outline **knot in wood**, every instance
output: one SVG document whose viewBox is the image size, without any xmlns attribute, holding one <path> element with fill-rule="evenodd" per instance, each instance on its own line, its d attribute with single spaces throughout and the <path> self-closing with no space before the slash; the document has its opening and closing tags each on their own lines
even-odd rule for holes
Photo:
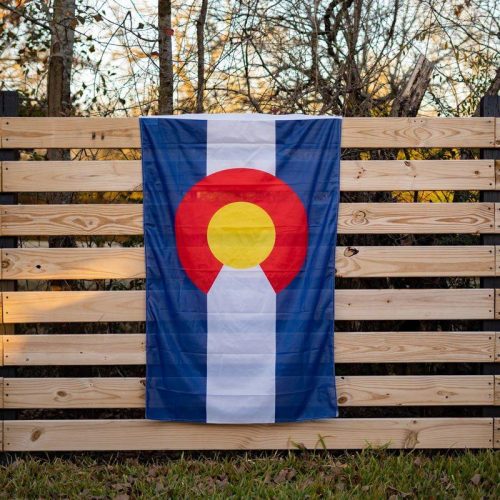
<svg viewBox="0 0 500 500">
<path fill-rule="evenodd" d="M 338 399 L 338 404 L 345 404 L 348 400 L 347 396 L 340 396 Z"/>
<path fill-rule="evenodd" d="M 351 257 L 359 253 L 359 250 L 353 247 L 348 246 L 344 251 L 344 256 L 349 257 Z"/>
<path fill-rule="evenodd" d="M 31 441 L 33 441 L 33 442 L 38 440 L 42 434 L 42 430 L 38 429 L 37 429 L 33 431 L 31 435 Z"/>
<path fill-rule="evenodd" d="M 365 212 L 361 210 L 358 210 L 353 213 L 353 218 L 354 222 L 359 223 L 361 223 L 365 221 L 366 219 L 366 212 Z"/>
<path fill-rule="evenodd" d="M 6 260 L 2 260 L 2 269 L 7 269 L 9 266 L 9 261 L 5 259 Z"/>
</svg>

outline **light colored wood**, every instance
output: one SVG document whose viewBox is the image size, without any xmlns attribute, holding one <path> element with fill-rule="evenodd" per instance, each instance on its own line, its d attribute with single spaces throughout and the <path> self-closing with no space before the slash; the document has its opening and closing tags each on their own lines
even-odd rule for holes
<svg viewBox="0 0 500 500">
<path fill-rule="evenodd" d="M 2 279 L 29 279 L 33 280 L 62 279 L 118 279 L 145 278 L 145 267 L 144 248 L 114 248 L 29 248 L 7 249 L 2 250 Z"/>
<path fill-rule="evenodd" d="M 495 317 L 496 319 L 500 319 L 500 289 L 496 289 L 495 292 L 496 297 L 495 304 Z"/>
<path fill-rule="evenodd" d="M 404 319 L 411 320 L 446 319 L 491 319 L 494 315 L 494 294 L 492 289 L 400 289 L 362 290 L 336 290 L 335 295 L 335 320 L 389 320 Z"/>
<path fill-rule="evenodd" d="M 76 291 L 74 292 L 10 292 L 4 294 L 4 323 L 53 322 L 105 322 L 128 321 L 145 321 L 145 291 Z"/>
<path fill-rule="evenodd" d="M 138 365 L 145 364 L 145 334 L 59 334 L 57 335 L 13 335 L 4 337 L 5 359 L 6 365 L 11 366 L 78 365 Z"/>
<path fill-rule="evenodd" d="M 96 205 L 75 204 L 71 205 L 1 205 L 1 232 L 4 236 L 51 235 L 137 235 L 142 234 L 143 206 L 138 204 L 118 204 Z"/>
<path fill-rule="evenodd" d="M 500 333 L 497 332 L 496 334 L 495 347 L 495 362 L 500 362 Z"/>
<path fill-rule="evenodd" d="M 142 191 L 142 173 L 140 160 L 110 160 L 106 161 L 12 161 L 3 163 L 3 192 L 44 192 L 67 191 L 91 192 L 112 191 Z M 480 174 L 476 175 L 476 179 L 481 179 L 482 183 L 487 183 L 484 177 L 489 168 L 480 164 Z"/>
<path fill-rule="evenodd" d="M 495 166 L 495 180 L 496 180 L 495 184 L 495 188 L 496 190 L 500 190 L 500 160 L 496 159 L 498 160 L 494 160 Z"/>
<path fill-rule="evenodd" d="M 382 277 L 461 276 L 491 276 L 495 274 L 495 246 L 412 246 L 336 247 L 336 275 L 343 278 L 362 277 Z M 42 279 L 124 279 L 145 277 L 144 248 L 20 248 L 2 250 L 2 279 Z"/>
<path fill-rule="evenodd" d="M 494 233 L 494 209 L 492 203 L 346 203 L 340 205 L 338 229 L 341 234 L 363 234 L 372 233 L 383 234 L 400 233 L 404 234 L 409 233 L 415 234 L 428 233 Z"/>
<path fill-rule="evenodd" d="M 287 424 L 253 425 L 222 425 L 174 423 L 140 420 L 23 420 L 5 422 L 5 451 L 107 451 L 130 450 L 224 450 L 295 449 L 303 447 L 313 449 L 358 449 L 367 447 L 410 448 L 493 448 L 493 418 L 425 418 L 359 419 L 349 418 Z"/>
<path fill-rule="evenodd" d="M 336 320 L 358 320 L 443 319 L 494 319 L 494 289 L 408 289 L 358 290 L 336 290 L 335 311 Z M 145 291 L 65 291 L 63 292 L 10 292 L 4 294 L 4 323 L 57 322 L 92 322 L 145 321 Z"/>
<path fill-rule="evenodd" d="M 340 406 L 376 407 L 385 406 L 494 405 L 494 376 L 354 376 L 336 377 L 337 400 Z M 28 409 L 39 408 L 43 409 L 102 408 L 143 408 L 145 404 L 145 379 L 141 378 L 100 378 L 4 378 L 4 407 L 8 409 Z"/>
<path fill-rule="evenodd" d="M 340 181 L 340 191 L 447 190 L 481 190 L 494 189 L 495 183 L 494 160 L 396 160 L 380 161 L 346 160 L 341 162 Z M 4 192 L 107 191 L 142 191 L 142 173 L 140 160 L 121 161 L 110 160 L 106 161 L 3 161 L 2 175 Z"/>
<path fill-rule="evenodd" d="M 494 405 L 496 406 L 500 406 L 500 375 L 495 375 L 494 378 Z"/>
<path fill-rule="evenodd" d="M 335 332 L 335 363 L 387 363 L 458 362 L 476 363 L 493 361 L 495 349 L 495 334 L 486 332 Z M 145 334 L 74 334 L 52 335 L 10 335 L 4 337 L 5 366 L 80 365 L 145 365 Z"/>
<path fill-rule="evenodd" d="M 345 278 L 362 277 L 411 277 L 434 276 L 492 276 L 495 271 L 495 246 L 365 246 L 337 247 L 335 264 L 337 277 Z"/>
<path fill-rule="evenodd" d="M 495 137 L 495 120 L 491 118 L 448 118 L 416 117 L 414 118 L 344 118 L 342 129 L 342 147 L 368 148 L 457 147 L 478 147 L 489 148 L 494 147 Z M 0 144 L 4 148 L 140 148 L 138 118 L 20 118 L 0 118 Z"/>
<path fill-rule="evenodd" d="M 0 397 L 0 409 L 3 409 L 4 407 L 4 381 L 3 377 L 0 377 L 0 392 L 1 390 Z M 0 427 L 1 425 L 1 419 L 0 421 Z M 0 450 L 1 452 L 1 448 L 0 446 Z"/>
<path fill-rule="evenodd" d="M 338 233 L 347 234 L 437 233 L 494 233 L 494 207 L 492 203 L 340 203 Z M 1 234 L 5 236 L 56 235 L 133 235 L 142 234 L 142 205 L 134 204 L 107 204 L 97 205 L 74 204 L 74 205 L 1 205 Z"/>
<path fill-rule="evenodd" d="M 335 344 L 335 363 L 409 363 L 432 362 L 492 362 L 494 355 L 494 334 L 489 332 L 336 332 L 334 336 Z"/>
<path fill-rule="evenodd" d="M 438 190 L 484 190 L 493 189 L 495 185 L 494 160 L 469 160 L 455 161 L 433 160 L 395 160 L 391 161 L 361 160 L 341 161 L 340 191 L 389 191 Z"/>
</svg>

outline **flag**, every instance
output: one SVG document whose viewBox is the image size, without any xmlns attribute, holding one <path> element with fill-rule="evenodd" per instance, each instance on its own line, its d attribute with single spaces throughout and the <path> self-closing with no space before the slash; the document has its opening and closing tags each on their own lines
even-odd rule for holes
<svg viewBox="0 0 500 500">
<path fill-rule="evenodd" d="M 147 343 L 146 418 L 158 420 L 218 423 L 269 423 L 337 417 L 338 412 L 336 400 L 333 353 L 334 287 L 334 260 L 339 199 L 340 117 L 324 117 L 256 115 L 186 115 L 171 117 L 148 117 L 140 119 L 144 192 L 144 220 L 146 267 L 146 321 Z"/>
</svg>

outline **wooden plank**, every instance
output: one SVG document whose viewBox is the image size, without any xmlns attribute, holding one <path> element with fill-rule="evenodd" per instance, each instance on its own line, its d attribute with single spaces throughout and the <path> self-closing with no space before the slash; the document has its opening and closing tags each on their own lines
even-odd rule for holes
<svg viewBox="0 0 500 500">
<path fill-rule="evenodd" d="M 362 277 L 412 277 L 435 276 L 492 276 L 495 271 L 495 250 L 493 246 L 483 245 L 485 246 L 365 246 L 337 247 L 335 264 L 337 277 L 345 278 Z"/>
<path fill-rule="evenodd" d="M 492 289 L 406 289 L 402 290 L 388 289 L 381 290 L 336 290 L 335 295 L 335 320 L 381 320 L 412 319 L 417 320 L 440 319 L 492 319 L 494 314 L 494 294 Z"/>
<path fill-rule="evenodd" d="M 495 274 L 495 246 L 410 246 L 336 247 L 336 271 L 338 277 L 346 278 L 359 277 L 380 277 L 467 276 L 491 276 Z M 20 248 L 2 250 L 2 279 L 29 279 L 33 280 L 64 279 L 124 279 L 145 277 L 144 248 Z"/>
<path fill-rule="evenodd" d="M 57 335 L 13 335 L 4 337 L 5 359 L 6 365 L 11 366 L 23 365 L 28 366 L 67 365 L 145 365 L 145 334 L 59 334 Z"/>
<path fill-rule="evenodd" d="M 336 332 L 334 337 L 335 343 L 335 363 L 388 363 L 447 362 L 466 362 L 471 363 L 490 362 L 494 359 L 495 345 L 495 333 L 481 332 Z M 4 337 L 6 366 L 86 365 L 145 365 L 145 334 L 74 334 L 52 335 L 12 335 Z"/>
<path fill-rule="evenodd" d="M 383 234 L 399 233 L 403 234 L 410 233 L 415 234 L 436 233 L 494 233 L 494 213 L 493 204 L 488 203 L 351 203 L 340 204 L 338 229 L 341 234 L 366 234 L 370 233 Z"/>
<path fill-rule="evenodd" d="M 340 203 L 338 231 L 343 234 L 389 234 L 410 233 L 414 234 L 429 233 L 494 233 L 494 208 L 493 203 Z M 142 205 L 134 204 L 75 204 L 73 205 L 34 205 L 0 206 L 2 216 L 0 229 L 3 236 L 58 235 L 133 235 L 142 234 Z"/>
<path fill-rule="evenodd" d="M 461 405 L 466 406 L 494 404 L 494 377 L 486 376 L 352 376 L 336 377 L 337 397 L 339 406 L 350 406 L 363 407 Z M 4 378 L 4 407 L 8 409 L 34 409 L 115 408 L 143 408 L 145 404 L 145 379 L 141 378 L 100 378 Z"/>
<path fill-rule="evenodd" d="M 496 334 L 495 347 L 495 362 L 500 362 L 500 333 L 497 332 Z"/>
<path fill-rule="evenodd" d="M 307 448 L 314 449 L 357 449 L 369 447 L 410 448 L 493 448 L 493 418 L 427 418 L 359 419 L 349 418 L 287 424 L 253 425 L 222 425 L 175 423 L 141 420 L 23 420 L 5 422 L 5 451 L 108 451 L 131 450 L 232 450 L 287 449 Z"/>
<path fill-rule="evenodd" d="M 495 120 L 491 118 L 450 118 L 417 117 L 413 118 L 344 118 L 342 129 L 342 147 L 353 148 L 384 148 L 473 147 L 494 148 L 495 136 Z M 4 118 L 0 120 L 0 136 L 2 148 L 140 148 L 138 118 L 43 118 L 23 117 L 21 118 Z"/>
<path fill-rule="evenodd" d="M 52 322 L 105 322 L 128 321 L 145 321 L 145 291 L 89 291 L 77 292 L 11 292 L 4 294 L 4 323 Z"/>
<path fill-rule="evenodd" d="M 492 362 L 494 355 L 494 334 L 486 332 L 392 332 L 336 332 L 335 337 L 335 363 L 432 362 Z M 5 337 L 5 366 L 76 365 L 140 365 L 145 363 L 145 334 L 61 334 L 59 335 L 14 335 Z"/>
<path fill-rule="evenodd" d="M 495 169 L 493 160 L 389 160 L 385 161 L 369 160 L 341 160 L 340 191 L 446 190 L 482 190 L 495 189 Z M 110 160 L 106 161 L 16 161 L 4 162 L 2 170 L 4 192 L 104 191 L 142 191 L 142 170 L 140 160 L 121 161 Z"/>
<path fill-rule="evenodd" d="M 1 234 L 6 235 L 137 235 L 142 234 L 142 205 L 134 204 L 122 204 L 94 205 L 76 204 L 74 205 L 33 205 L 1 206 L 2 217 L 1 222 Z"/>
<path fill-rule="evenodd" d="M 494 356 L 494 334 L 489 332 L 336 332 L 334 336 L 335 344 L 335 363 L 409 363 L 432 362 L 491 362 Z"/>
<path fill-rule="evenodd" d="M 412 319 L 424 320 L 429 319 L 492 319 L 494 315 L 494 289 L 384 289 L 380 290 L 336 290 L 335 320 L 389 320 Z M 92 322 L 145 321 L 145 291 L 65 291 L 63 292 L 10 292 L 4 294 L 4 323 L 55 322 Z"/>
<path fill-rule="evenodd" d="M 500 406 L 500 375 L 495 375 L 494 378 L 494 403 L 492 403 L 496 406 Z"/>
<path fill-rule="evenodd" d="M 4 407 L 4 381 L 3 377 L 0 377 L 0 409 L 3 409 Z M 1 451 L 1 446 L 0 449 Z"/>
<path fill-rule="evenodd" d="M 62 279 L 118 279 L 145 278 L 145 269 L 144 248 L 19 248 L 2 250 L 2 272 L 3 279 L 29 279 L 33 280 Z"/>
</svg>

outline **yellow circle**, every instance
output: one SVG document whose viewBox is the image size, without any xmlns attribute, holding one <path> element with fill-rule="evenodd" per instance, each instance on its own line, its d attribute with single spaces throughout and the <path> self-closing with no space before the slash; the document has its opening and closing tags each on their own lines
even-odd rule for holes
<svg viewBox="0 0 500 500">
<path fill-rule="evenodd" d="M 224 206 L 215 213 L 210 221 L 207 231 L 208 244 L 213 254 L 221 263 L 234 268 L 241 269 L 254 267 L 264 261 L 270 254 L 274 246 L 276 236 L 274 223 L 266 211 L 256 204 L 245 202 L 235 202 Z"/>
</svg>

